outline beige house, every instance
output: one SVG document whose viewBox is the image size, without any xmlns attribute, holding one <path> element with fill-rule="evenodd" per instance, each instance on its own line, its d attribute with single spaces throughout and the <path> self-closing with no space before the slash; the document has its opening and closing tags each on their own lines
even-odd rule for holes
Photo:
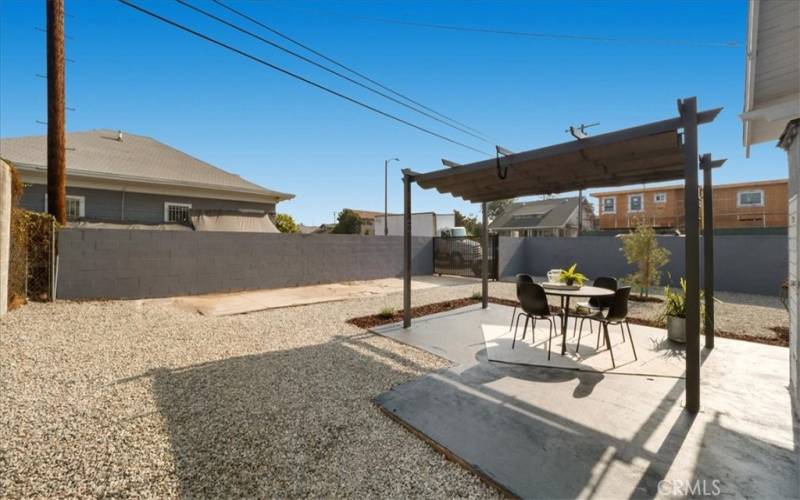
<svg viewBox="0 0 800 500">
<path fill-rule="evenodd" d="M 714 228 L 719 229 L 788 227 L 788 179 L 771 180 L 743 183 L 714 185 L 713 190 L 714 202 Z M 684 216 L 683 209 L 684 189 L 683 185 L 673 185 L 645 188 L 633 188 L 624 190 L 592 193 L 598 200 L 599 207 L 598 228 L 604 230 L 634 228 L 639 222 L 644 222 L 654 227 L 667 229 L 671 228 L 680 229 L 684 227 Z M 702 189 L 698 192 L 702 203 Z"/>
</svg>

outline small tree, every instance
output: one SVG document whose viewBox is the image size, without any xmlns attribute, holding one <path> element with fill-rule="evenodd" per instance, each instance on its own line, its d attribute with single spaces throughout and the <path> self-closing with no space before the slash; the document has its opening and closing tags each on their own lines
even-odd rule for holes
<svg viewBox="0 0 800 500">
<path fill-rule="evenodd" d="M 488 202 L 486 206 L 489 220 L 493 220 L 507 210 L 510 206 L 514 204 L 516 200 L 513 198 L 510 199 L 496 200 Z"/>
<path fill-rule="evenodd" d="M 275 218 L 275 225 L 278 230 L 282 233 L 297 233 L 301 230 L 298 225 L 294 220 L 292 216 L 288 214 L 282 214 L 278 213 Z"/>
<path fill-rule="evenodd" d="M 343 209 L 338 215 L 336 226 L 333 228 L 332 233 L 337 234 L 360 234 L 363 221 L 357 213 L 350 209 Z"/>
<path fill-rule="evenodd" d="M 626 278 L 627 282 L 638 288 L 640 296 L 649 296 L 649 288 L 660 283 L 660 270 L 669 260 L 670 252 L 659 245 L 653 228 L 642 222 L 637 227 L 635 232 L 622 237 L 622 250 L 629 264 L 636 264 L 638 270 Z"/>
<path fill-rule="evenodd" d="M 472 237 L 476 237 L 481 235 L 482 225 L 474 215 L 466 216 L 462 214 L 456 209 L 454 212 L 455 225 L 458 227 L 464 227 L 468 235 Z"/>
</svg>

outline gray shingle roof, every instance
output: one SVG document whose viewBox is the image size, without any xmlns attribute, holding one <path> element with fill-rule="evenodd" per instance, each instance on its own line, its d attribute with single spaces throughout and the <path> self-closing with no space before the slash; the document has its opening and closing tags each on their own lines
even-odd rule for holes
<svg viewBox="0 0 800 500">
<path fill-rule="evenodd" d="M 101 130 L 67 133 L 67 173 L 86 174 L 115 179 L 201 187 L 265 195 L 283 200 L 292 199 L 294 195 L 270 190 L 200 160 L 151 138 L 123 132 L 120 142 L 117 131 Z M 47 164 L 47 151 L 46 136 L 27 136 L 0 140 L 0 157 L 16 164 L 43 167 Z"/>
<path fill-rule="evenodd" d="M 509 228 L 557 228 L 564 227 L 578 206 L 578 197 L 570 197 L 568 198 L 557 198 L 519 203 L 515 203 L 500 215 L 488 227 L 495 230 Z"/>
</svg>

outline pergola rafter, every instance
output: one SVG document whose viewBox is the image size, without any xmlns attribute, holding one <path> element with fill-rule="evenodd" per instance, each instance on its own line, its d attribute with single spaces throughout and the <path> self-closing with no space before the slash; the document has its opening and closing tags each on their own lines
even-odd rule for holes
<svg viewBox="0 0 800 500">
<path fill-rule="evenodd" d="M 711 169 L 720 166 L 725 160 L 712 160 L 709 154 L 698 159 L 698 125 L 713 122 L 721 108 L 698 112 L 695 97 L 678 101 L 679 116 L 664 120 L 524 152 L 500 155 L 496 158 L 463 165 L 451 164 L 446 168 L 425 173 L 404 170 L 404 265 L 404 327 L 411 327 L 411 183 L 470 201 L 481 203 L 484 228 L 488 226 L 486 202 L 528 195 L 550 194 L 596 188 L 685 179 L 685 233 L 687 296 L 686 408 L 691 412 L 699 412 L 700 402 L 699 384 L 700 272 L 698 169 L 703 168 L 707 201 L 704 206 L 705 238 L 706 347 L 713 348 L 713 229 L 711 197 Z M 482 286 L 483 308 L 488 307 L 488 230 L 482 233 L 483 260 L 482 265 Z"/>
</svg>

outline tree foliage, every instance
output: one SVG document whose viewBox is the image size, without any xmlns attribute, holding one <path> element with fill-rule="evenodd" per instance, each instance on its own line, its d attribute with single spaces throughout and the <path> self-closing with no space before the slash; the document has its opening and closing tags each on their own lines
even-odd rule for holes
<svg viewBox="0 0 800 500">
<path fill-rule="evenodd" d="M 515 203 L 516 199 L 512 198 L 510 199 L 496 200 L 487 203 L 487 207 L 488 219 L 493 220 L 500 215 L 512 205 Z"/>
<path fill-rule="evenodd" d="M 357 213 L 350 209 L 343 209 L 338 215 L 336 226 L 333 228 L 332 233 L 337 234 L 360 234 L 363 221 Z"/>
<path fill-rule="evenodd" d="M 476 237 L 481 235 L 482 227 L 482 223 L 478 221 L 476 216 L 472 215 L 466 216 L 457 210 L 454 211 L 455 219 L 455 225 L 458 227 L 464 227 L 468 235 L 469 236 Z"/>
<path fill-rule="evenodd" d="M 282 233 L 298 233 L 300 230 L 299 225 L 296 223 L 291 215 L 279 213 L 275 218 L 275 225 L 278 230 Z"/>
<path fill-rule="evenodd" d="M 633 286 L 639 288 L 639 295 L 649 296 L 649 288 L 660 283 L 661 268 L 668 263 L 670 252 L 659 245 L 653 228 L 645 223 L 640 223 L 634 232 L 622 237 L 622 251 L 625 255 L 627 263 L 637 265 L 637 271 L 624 279 Z"/>
</svg>

